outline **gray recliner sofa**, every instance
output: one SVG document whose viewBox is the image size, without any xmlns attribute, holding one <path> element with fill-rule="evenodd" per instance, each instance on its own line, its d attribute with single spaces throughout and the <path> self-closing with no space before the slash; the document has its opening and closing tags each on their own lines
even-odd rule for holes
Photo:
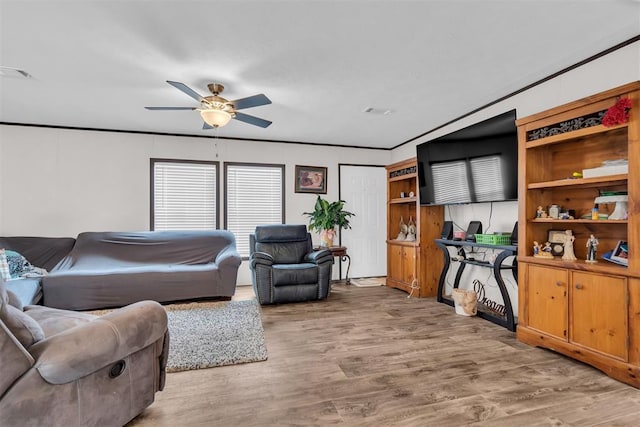
<svg viewBox="0 0 640 427">
<path fill-rule="evenodd" d="M 0 375 L 0 425 L 7 427 L 46 426 L 122 426 L 139 414 L 154 401 L 155 393 L 163 389 L 169 344 L 166 312 L 159 303 L 151 301 L 142 301 L 114 311 L 101 317 L 40 306 L 27 306 L 23 310 L 17 297 L 6 289 L 4 282 L 0 281 L 0 364 L 2 371 Z"/>
<path fill-rule="evenodd" d="M 333 261 L 333 256 L 329 250 L 314 251 L 310 234 L 308 233 L 305 225 L 266 225 L 256 227 L 255 233 L 250 235 L 250 266 L 254 291 L 260 304 L 269 304 L 306 301 L 324 299 L 329 296 Z"/>
</svg>

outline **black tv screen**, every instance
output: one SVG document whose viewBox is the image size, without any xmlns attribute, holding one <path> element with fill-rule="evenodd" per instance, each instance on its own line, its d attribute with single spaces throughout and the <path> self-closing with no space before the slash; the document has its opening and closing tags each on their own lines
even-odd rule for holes
<svg viewBox="0 0 640 427">
<path fill-rule="evenodd" d="M 442 205 L 517 200 L 518 158 L 518 148 L 517 129 L 515 124 L 516 112 L 513 110 L 491 118 L 417 146 L 417 155 L 419 186 L 420 205 Z"/>
</svg>

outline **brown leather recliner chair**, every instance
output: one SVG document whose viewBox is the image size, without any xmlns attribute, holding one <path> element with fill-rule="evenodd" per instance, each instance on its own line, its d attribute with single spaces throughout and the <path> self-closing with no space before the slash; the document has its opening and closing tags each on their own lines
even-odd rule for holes
<svg viewBox="0 0 640 427">
<path fill-rule="evenodd" d="M 39 306 L 21 307 L 19 301 L 0 281 L 0 425 L 8 426 L 122 426 L 135 417 L 154 401 L 155 392 L 163 389 L 169 343 L 166 312 L 160 304 L 152 301 L 138 302 L 99 317 L 88 314 Z"/>
</svg>

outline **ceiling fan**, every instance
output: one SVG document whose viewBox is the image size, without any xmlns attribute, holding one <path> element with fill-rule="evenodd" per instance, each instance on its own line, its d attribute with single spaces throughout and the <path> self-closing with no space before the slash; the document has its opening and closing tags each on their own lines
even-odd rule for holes
<svg viewBox="0 0 640 427">
<path fill-rule="evenodd" d="M 265 128 L 273 122 L 240 112 L 236 111 L 238 110 L 255 107 L 272 103 L 263 93 L 257 95 L 230 101 L 218 95 L 224 91 L 224 86 L 218 83 L 212 83 L 208 84 L 208 88 L 212 95 L 203 97 L 183 83 L 172 81 L 166 82 L 183 92 L 192 98 L 200 102 L 200 107 L 144 107 L 149 110 L 195 110 L 199 111 L 204 121 L 203 129 L 211 129 L 225 126 L 232 118 L 243 122 Z"/>
</svg>

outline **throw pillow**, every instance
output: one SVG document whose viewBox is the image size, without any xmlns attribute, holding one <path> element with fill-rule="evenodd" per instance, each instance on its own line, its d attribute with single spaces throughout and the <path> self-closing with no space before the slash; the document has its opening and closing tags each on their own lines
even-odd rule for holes
<svg viewBox="0 0 640 427">
<path fill-rule="evenodd" d="M 19 253 L 11 250 L 6 250 L 6 256 L 11 278 L 14 279 L 22 277 L 26 273 L 33 271 L 33 265 L 23 256 Z"/>
<path fill-rule="evenodd" d="M 5 249 L 0 249 L 0 279 L 3 281 L 7 281 L 11 279 L 11 275 L 9 267 Z"/>
</svg>

